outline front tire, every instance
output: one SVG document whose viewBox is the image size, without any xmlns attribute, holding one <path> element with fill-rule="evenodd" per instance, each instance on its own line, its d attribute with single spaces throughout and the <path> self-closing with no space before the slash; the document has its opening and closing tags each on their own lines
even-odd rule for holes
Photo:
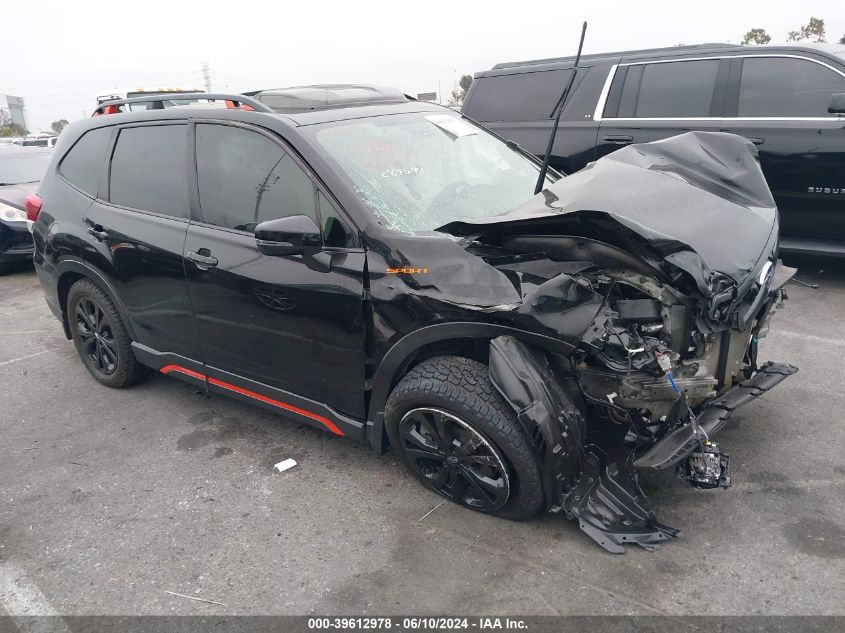
<svg viewBox="0 0 845 633">
<path fill-rule="evenodd" d="M 149 371 L 136 360 L 131 348 L 131 340 L 117 310 L 109 298 L 101 288 L 88 279 L 81 279 L 71 286 L 67 300 L 67 314 L 73 341 L 79 355 L 88 370 L 97 381 L 107 386 L 115 388 L 125 388 L 140 381 L 148 375 Z"/>
<path fill-rule="evenodd" d="M 454 502 L 474 510 L 513 520 L 523 520 L 535 515 L 544 507 L 544 496 L 538 460 L 521 427 L 512 408 L 503 400 L 490 382 L 487 367 L 479 362 L 455 356 L 429 358 L 410 370 L 395 387 L 385 406 L 385 425 L 391 445 L 405 465 L 425 487 Z"/>
</svg>

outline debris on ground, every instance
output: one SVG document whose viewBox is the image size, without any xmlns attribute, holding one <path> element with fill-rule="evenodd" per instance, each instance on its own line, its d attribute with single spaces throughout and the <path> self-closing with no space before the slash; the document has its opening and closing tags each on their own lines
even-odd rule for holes
<svg viewBox="0 0 845 633">
<path fill-rule="evenodd" d="M 227 604 L 216 601 L 183 594 L 167 590 L 164 590 L 165 593 L 175 596 L 180 597 L 211 604 L 222 606 L 228 606 Z"/>
<path fill-rule="evenodd" d="M 448 500 L 444 500 L 423 515 L 418 519 L 418 523 L 422 521 L 440 507 Z"/>
<path fill-rule="evenodd" d="M 298 464 L 293 458 L 288 458 L 274 465 L 274 469 L 279 472 L 283 472 L 292 468 Z"/>
</svg>

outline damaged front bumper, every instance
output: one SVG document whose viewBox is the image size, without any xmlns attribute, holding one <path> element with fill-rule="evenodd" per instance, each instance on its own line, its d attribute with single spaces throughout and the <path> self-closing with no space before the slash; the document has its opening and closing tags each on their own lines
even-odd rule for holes
<svg viewBox="0 0 845 633">
<path fill-rule="evenodd" d="M 636 544 L 651 551 L 661 542 L 681 535 L 680 530 L 661 524 L 649 508 L 637 480 L 638 470 L 662 470 L 680 463 L 703 446 L 714 447 L 718 464 L 718 446 L 709 439 L 723 427 L 736 409 L 758 397 L 799 370 L 788 364 L 766 363 L 753 376 L 735 385 L 694 412 L 694 420 L 669 433 L 641 455 L 623 448 L 621 444 L 594 442 L 588 432 L 584 406 L 577 391 L 566 387 L 572 381 L 560 380 L 558 370 L 546 354 L 507 335 L 491 341 L 489 364 L 491 382 L 516 412 L 519 420 L 534 444 L 540 458 L 549 510 L 577 520 L 580 528 L 600 546 L 612 553 L 624 553 L 624 544 Z"/>
<path fill-rule="evenodd" d="M 797 372 L 799 368 L 786 364 L 770 362 L 759 368 L 755 375 L 731 388 L 696 412 L 696 421 L 680 427 L 670 433 L 633 462 L 634 468 L 641 469 L 663 470 L 677 464 L 695 450 L 702 442 L 707 440 L 724 427 L 733 412 L 741 406 L 748 403 L 777 385 L 789 376 Z"/>
</svg>

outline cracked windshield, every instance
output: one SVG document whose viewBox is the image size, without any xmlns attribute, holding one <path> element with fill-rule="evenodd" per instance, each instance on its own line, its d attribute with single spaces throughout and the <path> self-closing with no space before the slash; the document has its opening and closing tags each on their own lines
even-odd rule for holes
<svg viewBox="0 0 845 633">
<path fill-rule="evenodd" d="M 392 229 L 408 233 L 427 233 L 451 221 L 490 217 L 502 214 L 523 203 L 532 196 L 539 170 L 537 165 L 482 129 L 456 116 L 418 113 L 339 122 L 320 127 L 316 133 L 317 140 L 350 179 L 356 192 L 383 224 Z M 546 183 L 554 182 L 556 177 L 549 175 Z"/>
</svg>

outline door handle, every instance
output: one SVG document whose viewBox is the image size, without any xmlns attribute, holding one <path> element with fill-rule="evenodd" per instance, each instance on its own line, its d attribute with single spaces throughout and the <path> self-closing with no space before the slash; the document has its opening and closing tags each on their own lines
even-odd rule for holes
<svg viewBox="0 0 845 633">
<path fill-rule="evenodd" d="M 218 263 L 218 259 L 210 255 L 210 250 L 203 248 L 197 252 L 191 251 L 187 252 L 186 257 L 196 263 L 199 268 L 203 269 L 212 266 L 216 266 Z"/>
<path fill-rule="evenodd" d="M 748 137 L 748 138 L 752 143 L 756 145 L 760 145 L 764 143 L 765 139 L 758 137 Z"/>
<path fill-rule="evenodd" d="M 605 141 L 615 144 L 626 144 L 634 141 L 633 136 L 627 135 L 608 135 L 604 137 Z"/>
<path fill-rule="evenodd" d="M 87 229 L 88 234 L 94 237 L 99 242 L 106 240 L 109 236 L 107 232 L 103 230 L 103 227 L 99 225 L 95 225 Z"/>
</svg>

